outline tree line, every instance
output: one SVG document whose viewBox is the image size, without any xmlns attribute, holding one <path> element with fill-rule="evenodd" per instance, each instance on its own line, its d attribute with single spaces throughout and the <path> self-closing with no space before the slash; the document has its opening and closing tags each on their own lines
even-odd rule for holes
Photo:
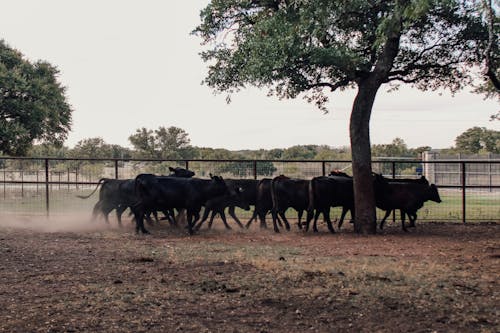
<svg viewBox="0 0 500 333">
<path fill-rule="evenodd" d="M 145 128 L 138 129 L 128 138 L 132 148 L 107 143 L 99 137 L 80 140 L 73 148 L 48 143 L 33 145 L 27 152 L 26 156 L 33 157 L 78 158 L 98 158 L 186 160 L 199 159 L 229 160 L 351 160 L 351 147 L 334 147 L 326 145 L 297 145 L 285 148 L 246 150 L 231 150 L 220 148 L 197 147 L 190 144 L 189 134 L 184 130 L 175 126 L 167 127 L 161 126 L 154 130 Z M 472 127 L 459 135 L 455 140 L 455 146 L 440 150 L 446 154 L 462 153 L 467 154 L 500 154 L 500 132 L 482 127 Z M 373 157 L 403 157 L 417 159 L 421 157 L 422 152 L 432 150 L 431 146 L 424 146 L 413 148 L 409 147 L 402 138 L 394 138 L 390 144 L 373 144 L 371 148 Z"/>
</svg>

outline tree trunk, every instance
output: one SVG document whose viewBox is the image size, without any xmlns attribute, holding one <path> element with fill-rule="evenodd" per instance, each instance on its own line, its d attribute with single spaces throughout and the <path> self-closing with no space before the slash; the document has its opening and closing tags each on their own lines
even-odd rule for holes
<svg viewBox="0 0 500 333">
<path fill-rule="evenodd" d="M 363 234 L 376 234 L 376 216 L 375 197 L 371 165 L 371 150 L 369 130 L 369 125 L 371 113 L 377 92 L 381 85 L 386 82 L 393 65 L 394 60 L 398 52 L 402 26 L 400 12 L 394 13 L 394 29 L 388 32 L 387 39 L 379 55 L 373 71 L 357 81 L 358 85 L 358 93 L 354 101 L 350 122 L 350 135 L 351 143 L 354 189 L 355 219 L 354 223 L 356 232 Z"/>
<path fill-rule="evenodd" d="M 352 157 L 352 167 L 353 171 L 355 212 L 354 225 L 355 231 L 362 234 L 376 234 L 376 212 L 371 163 L 371 149 L 369 127 L 370 117 L 376 94 L 381 85 L 367 80 L 358 84 L 358 92 L 353 104 L 350 121 L 350 134 Z"/>
</svg>

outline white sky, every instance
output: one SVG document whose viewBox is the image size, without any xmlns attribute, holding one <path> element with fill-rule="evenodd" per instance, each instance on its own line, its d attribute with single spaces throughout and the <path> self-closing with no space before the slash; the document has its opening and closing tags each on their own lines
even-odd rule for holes
<svg viewBox="0 0 500 333">
<path fill-rule="evenodd" d="M 194 146 L 231 149 L 284 148 L 299 144 L 324 144 L 332 146 L 349 146 L 348 125 L 354 91 L 331 94 L 330 112 L 326 115 L 301 99 L 281 101 L 253 88 L 232 96 L 232 104 L 226 105 L 224 95 L 216 95 L 206 86 L 200 84 L 206 73 L 206 66 L 198 55 L 201 50 L 200 39 L 189 34 L 200 21 L 198 12 L 210 2 L 206 0 L 173 1 L 157 0 L 140 1 L 136 0 L 0 0 L 0 38 L 23 53 L 30 60 L 47 60 L 61 70 L 60 80 L 67 89 L 68 99 L 74 110 L 72 130 L 66 144 L 71 147 L 84 138 L 101 137 L 108 143 L 129 146 L 128 137 L 141 127 L 156 129 L 160 126 L 176 126 L 186 130 Z M 461 93 L 452 98 L 449 93 L 422 92 L 407 87 L 389 94 L 380 89 L 371 118 L 371 144 L 390 143 L 394 137 L 400 137 L 411 147 L 428 145 L 434 148 L 444 148 L 452 146 L 456 137 L 470 127 L 479 126 L 500 130 L 500 122 L 490 122 L 489 117 L 499 109 L 498 103 L 467 92 Z"/>
</svg>

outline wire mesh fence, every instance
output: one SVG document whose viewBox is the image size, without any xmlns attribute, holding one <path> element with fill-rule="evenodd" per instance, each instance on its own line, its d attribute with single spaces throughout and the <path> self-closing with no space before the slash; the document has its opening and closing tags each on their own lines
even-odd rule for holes
<svg viewBox="0 0 500 333">
<path fill-rule="evenodd" d="M 12 158 L 0 157 L 0 215 L 9 216 L 29 215 L 90 214 L 93 206 L 98 199 L 98 193 L 84 201 L 76 195 L 87 195 L 93 191 L 101 178 L 132 179 L 140 173 L 169 174 L 169 167 L 182 167 L 194 171 L 197 177 L 208 178 L 210 174 L 216 174 L 228 179 L 253 179 L 272 178 L 279 175 L 285 175 L 292 178 L 311 179 L 317 176 L 327 175 L 332 169 L 351 174 L 351 161 L 239 160 L 147 160 L 39 158 Z M 396 160 L 374 160 L 372 167 L 374 172 L 380 173 L 389 178 L 417 178 L 423 175 L 431 182 L 437 185 L 443 202 L 439 204 L 427 202 L 418 214 L 419 221 L 446 221 L 463 222 L 486 221 L 500 222 L 500 160 L 476 161 L 450 160 L 444 161 Z M 238 211 L 242 219 L 250 218 L 252 212 Z M 332 216 L 340 216 L 338 209 L 332 209 Z M 288 213 L 293 220 L 297 213 Z M 384 216 L 379 210 L 378 217 Z"/>
</svg>

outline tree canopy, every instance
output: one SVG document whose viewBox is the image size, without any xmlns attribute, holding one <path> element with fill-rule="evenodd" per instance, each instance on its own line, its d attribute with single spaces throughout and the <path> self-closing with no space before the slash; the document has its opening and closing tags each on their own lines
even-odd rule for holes
<svg viewBox="0 0 500 333">
<path fill-rule="evenodd" d="M 269 88 L 269 92 L 283 98 L 295 98 L 301 93 L 308 93 L 307 98 L 323 107 L 328 99 L 328 92 L 341 88 L 353 87 L 374 71 L 382 59 L 392 38 L 394 57 L 381 78 L 382 83 L 395 82 L 411 83 L 423 90 L 447 87 L 454 91 L 472 82 L 474 78 L 472 68 L 483 60 L 481 52 L 486 47 L 487 33 L 473 1 L 434 1 L 428 0 L 406 1 L 373 1 L 283 0 L 239 1 L 213 0 L 201 13 L 202 22 L 193 32 L 201 37 L 208 49 L 201 53 L 203 59 L 209 63 L 209 72 L 204 82 L 219 92 L 235 92 L 248 85 Z"/>
<path fill-rule="evenodd" d="M 187 132 L 180 128 L 173 126 L 166 128 L 162 126 L 155 130 L 151 130 L 144 127 L 136 130 L 136 133 L 130 136 L 129 140 L 134 147 L 137 153 L 137 157 L 145 158 L 166 159 L 172 159 L 189 158 L 190 154 L 190 140 Z"/>
<path fill-rule="evenodd" d="M 472 127 L 461 134 L 457 137 L 455 141 L 457 150 L 461 152 L 468 153 L 476 153 L 484 152 L 500 154 L 500 131 L 490 130 L 484 127 Z"/>
<path fill-rule="evenodd" d="M 46 62 L 40 61 L 33 63 L 23 58 L 22 54 L 16 50 L 9 47 L 4 41 L 0 39 L 0 152 L 9 155 L 24 155 L 34 142 L 48 142 L 60 145 L 64 142 L 71 127 L 71 118 L 72 110 L 66 99 L 65 88 L 56 80 L 59 73 L 57 68 Z"/>
<path fill-rule="evenodd" d="M 334 1 L 322 0 L 213 0 L 201 13 L 201 23 L 193 32 L 201 37 L 206 48 L 200 55 L 208 64 L 208 75 L 203 82 L 218 92 L 236 92 L 249 85 L 268 89 L 269 94 L 284 98 L 304 97 L 327 112 L 328 93 L 339 89 L 356 88 L 357 94 L 354 100 L 350 121 L 350 134 L 353 166 L 356 219 L 355 229 L 363 233 L 376 233 L 375 202 L 372 181 L 369 123 L 372 109 L 378 89 L 384 84 L 410 84 L 422 90 L 447 88 L 454 92 L 472 83 L 477 76 L 477 66 L 484 66 L 486 49 L 488 44 L 488 32 L 477 6 L 478 1 L 462 0 L 348 0 Z"/>
</svg>

